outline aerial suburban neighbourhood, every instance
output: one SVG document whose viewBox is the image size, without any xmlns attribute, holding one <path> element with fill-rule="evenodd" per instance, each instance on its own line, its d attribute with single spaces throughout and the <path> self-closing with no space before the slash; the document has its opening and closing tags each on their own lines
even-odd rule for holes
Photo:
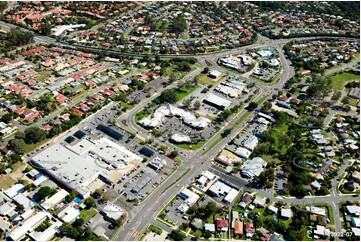
<svg viewBox="0 0 361 242">
<path fill-rule="evenodd" d="M 0 1 L 0 239 L 4 241 L 192 241 L 196 240 L 211 241 L 245 240 L 262 241 L 360 241 L 360 1 L 10 1 Z"/>
</svg>

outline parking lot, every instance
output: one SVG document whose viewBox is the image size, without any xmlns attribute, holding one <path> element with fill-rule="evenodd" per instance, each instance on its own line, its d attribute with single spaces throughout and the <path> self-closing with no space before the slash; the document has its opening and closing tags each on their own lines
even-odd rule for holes
<svg viewBox="0 0 361 242">
<path fill-rule="evenodd" d="M 181 212 L 177 211 L 177 208 L 182 204 L 184 200 L 177 196 L 176 196 L 174 200 L 170 203 L 168 207 L 166 207 L 164 211 L 166 215 L 165 219 L 168 220 L 177 225 L 181 225 L 181 224 L 186 222 L 190 222 L 188 217 L 187 214 L 182 214 Z M 210 202 L 217 202 L 220 207 L 223 204 L 205 194 L 204 196 L 197 201 L 196 205 L 200 207 L 205 205 Z"/>
<path fill-rule="evenodd" d="M 279 196 L 285 195 L 285 187 L 287 180 L 286 176 L 282 168 L 283 167 L 277 166 L 276 170 L 275 168 L 275 173 L 274 190 Z"/>
<path fill-rule="evenodd" d="M 170 117 L 169 119 L 160 126 L 156 128 L 158 131 L 162 133 L 163 142 L 164 142 L 169 139 L 172 134 L 177 133 L 188 135 L 192 140 L 196 141 L 207 140 L 216 130 L 217 126 L 211 125 L 206 128 L 203 130 L 198 130 L 184 124 L 182 120 L 176 117 Z"/>
</svg>

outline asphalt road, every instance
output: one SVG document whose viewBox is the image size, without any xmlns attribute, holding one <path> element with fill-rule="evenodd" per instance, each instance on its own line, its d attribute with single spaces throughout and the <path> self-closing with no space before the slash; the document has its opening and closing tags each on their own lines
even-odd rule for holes
<svg viewBox="0 0 361 242">
<path fill-rule="evenodd" d="M 218 175 L 239 187 L 249 187 L 247 181 L 237 177 L 228 174 L 222 169 L 216 166 L 211 167 L 209 162 L 213 160 L 214 156 L 227 144 L 230 139 L 225 138 L 206 154 L 202 156 L 202 151 L 190 152 L 186 155 L 181 157 L 184 162 L 183 166 L 188 165 L 193 169 L 184 177 L 177 182 L 163 194 L 164 189 L 168 184 L 162 184 L 151 197 L 140 206 L 136 207 L 136 213 L 134 217 L 130 216 L 129 222 L 117 237 L 117 240 L 136 240 L 132 235 L 133 231 L 142 232 L 148 224 L 155 222 L 155 218 L 169 200 L 179 192 L 182 187 L 191 182 L 193 178 L 203 171 L 209 168 Z M 300 199 L 294 198 L 288 198 L 274 197 L 273 192 L 255 188 L 251 188 L 256 192 L 270 199 L 275 202 L 280 201 L 291 204 L 303 204 L 326 203 L 332 206 L 335 219 L 335 224 L 336 232 L 341 232 L 341 225 L 339 219 L 338 203 L 347 200 L 358 200 L 360 197 L 345 196 L 341 196 L 337 193 L 322 197 L 305 197 Z M 259 100 L 263 95 L 267 94 L 271 96 L 277 93 L 277 89 L 281 89 L 286 81 L 294 75 L 294 71 L 289 62 L 285 57 L 281 46 L 291 40 L 278 40 L 274 41 L 266 40 L 264 44 L 253 45 L 253 48 L 271 46 L 277 49 L 283 68 L 281 74 L 277 83 L 272 86 L 256 84 L 261 87 L 261 94 L 255 101 Z M 151 98 L 127 113 L 127 118 L 128 126 L 133 132 L 137 132 L 143 136 L 148 137 L 148 133 L 137 125 L 134 121 L 134 115 L 144 107 Z M 210 56 L 196 56 L 204 68 L 206 60 L 212 63 L 218 56 L 234 53 L 234 49 L 232 52 L 228 51 Z M 243 127 L 250 118 L 248 118 L 232 131 L 230 137 L 235 136 Z M 220 136 L 221 130 L 208 142 L 211 144 Z M 172 180 L 176 180 L 182 172 L 178 172 L 172 175 Z M 229 128 L 236 119 L 227 123 L 223 128 Z M 239 117 L 245 112 L 241 112 L 236 116 Z M 252 112 L 249 117 L 253 117 L 254 113 Z M 252 48 L 249 46 L 240 49 Z M 190 166 L 196 162 L 198 165 Z M 164 201 L 164 197 L 169 198 Z M 138 220 L 142 217 L 142 221 Z M 214 65 L 215 69 L 218 66 Z"/>
<path fill-rule="evenodd" d="M 206 154 L 202 155 L 202 151 L 192 152 L 186 152 L 179 157 L 183 160 L 183 165 L 166 181 L 162 184 L 150 195 L 146 201 L 132 210 L 129 217 L 129 221 L 121 232 L 116 238 L 118 240 L 136 240 L 132 235 L 132 231 L 142 232 L 149 223 L 154 223 L 154 219 L 171 198 L 177 194 L 182 187 L 190 183 L 200 172 L 210 168 L 213 158 L 227 143 L 229 139 L 225 138 Z M 240 51 L 252 48 L 272 47 L 276 47 L 279 54 L 283 69 L 278 82 L 272 86 L 260 85 L 263 95 L 267 94 L 271 95 L 276 93 L 277 89 L 283 87 L 285 81 L 289 79 L 294 73 L 288 61 L 284 56 L 281 46 L 294 39 L 287 39 L 271 40 L 262 37 L 262 41 L 260 40 L 256 43 L 252 45 L 218 52 L 219 53 L 204 54 L 193 56 L 200 60 L 200 62 L 205 68 L 205 60 L 211 62 L 218 57 L 228 55 Z M 326 203 L 333 206 L 335 221 L 336 232 L 341 232 L 341 227 L 339 219 L 338 203 L 348 200 L 359 200 L 359 197 L 345 196 L 339 195 L 333 191 L 330 196 L 318 197 L 306 197 L 301 199 L 291 198 L 275 198 L 272 193 L 255 188 L 253 188 L 254 191 L 269 198 L 274 202 L 281 201 L 292 204 L 303 204 Z M 153 98 L 160 94 L 157 94 L 146 100 L 126 114 L 128 124 L 131 131 L 137 132 L 148 137 L 148 134 L 134 123 L 134 115 L 140 110 Z M 214 166 L 211 169 L 222 177 L 241 187 L 247 187 L 247 183 L 242 179 L 230 175 Z M 62 43 L 57 43 L 55 39 L 49 37 L 37 35 L 34 40 L 43 44 L 53 43 L 61 46 L 74 48 L 74 46 Z M 246 119 L 237 127 L 232 132 L 231 137 L 238 133 L 249 119 Z M 182 79 L 188 79 L 193 77 L 199 73 L 202 69 L 197 69 Z M 0 26 L 4 28 L 17 27 L 0 21 Z M 208 142 L 213 143 L 219 136 L 221 131 Z M 230 127 L 236 119 L 235 118 L 222 128 Z M 308 37 L 306 38 L 297 38 L 297 40 L 313 39 L 321 37 Z M 164 58 L 175 57 L 172 55 L 160 55 Z M 185 175 L 182 174 L 190 167 L 190 171 Z M 261 99 L 261 95 L 254 100 L 256 101 Z M 346 39 L 344 38 L 334 37 L 338 39 Z M 112 50 L 105 49 L 111 53 Z M 254 115 L 253 111 L 249 117 Z M 179 55 L 182 56 L 192 56 L 190 55 Z M 340 70 L 347 67 L 343 66 Z M 89 49 L 98 49 L 90 47 Z M 173 83 L 171 87 L 177 84 Z M 244 112 L 243 110 L 238 116 Z M 332 71 L 339 71 L 337 69 Z"/>
</svg>

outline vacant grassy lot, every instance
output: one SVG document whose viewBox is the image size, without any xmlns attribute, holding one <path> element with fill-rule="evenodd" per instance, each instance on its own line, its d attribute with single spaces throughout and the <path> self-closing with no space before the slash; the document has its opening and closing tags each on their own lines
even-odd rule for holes
<svg viewBox="0 0 361 242">
<path fill-rule="evenodd" d="M 80 211 L 80 216 L 84 221 L 85 223 L 89 220 L 96 215 L 97 211 L 92 208 L 88 209 L 84 209 Z"/>
<path fill-rule="evenodd" d="M 198 88 L 198 85 L 194 85 L 194 86 L 186 91 L 184 91 L 176 90 L 176 97 L 177 101 L 179 101 L 183 99 L 183 98 L 187 96 Z"/>
<path fill-rule="evenodd" d="M 344 72 L 345 73 L 334 75 L 336 76 L 331 76 L 332 82 L 332 88 L 336 90 L 342 90 L 344 86 L 345 86 L 347 82 L 355 80 L 359 80 L 361 76 L 350 73 Z"/>
<path fill-rule="evenodd" d="M 274 143 L 272 146 L 273 151 L 274 150 L 278 150 L 280 154 L 286 154 L 284 153 L 288 150 L 287 149 L 286 145 L 281 143 L 280 141 L 281 137 L 286 134 L 288 130 L 288 125 L 284 123 L 279 125 L 274 128 L 271 134 L 274 139 L 275 142 Z M 283 145 L 281 147 L 280 143 L 281 144 Z"/>
<path fill-rule="evenodd" d="M 204 74 L 200 74 L 199 77 L 198 82 L 205 85 L 210 85 L 212 86 L 216 84 L 217 82 L 216 80 L 211 78 Z"/>
</svg>

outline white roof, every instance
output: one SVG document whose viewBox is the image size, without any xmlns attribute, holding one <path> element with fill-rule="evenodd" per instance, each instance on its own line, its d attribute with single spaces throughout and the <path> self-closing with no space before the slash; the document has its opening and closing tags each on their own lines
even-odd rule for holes
<svg viewBox="0 0 361 242">
<path fill-rule="evenodd" d="M 36 186 L 38 186 L 42 183 L 48 179 L 49 178 L 43 175 L 42 174 L 39 178 L 34 181 L 33 180 L 33 185 Z"/>
<path fill-rule="evenodd" d="M 306 207 L 306 210 L 310 212 L 318 215 L 322 215 L 325 216 L 326 214 L 326 210 L 323 208 L 321 208 L 312 206 L 310 207 Z"/>
<path fill-rule="evenodd" d="M 256 205 L 264 207 L 266 203 L 266 198 L 264 197 L 262 197 L 258 195 L 256 195 L 254 201 L 252 202 Z"/>
<path fill-rule="evenodd" d="M 360 208 L 359 206 L 351 205 L 353 206 L 348 205 L 350 206 L 346 206 L 346 208 L 349 214 L 354 214 L 358 216 L 360 215 Z"/>
<path fill-rule="evenodd" d="M 215 224 L 210 224 L 206 223 L 205 226 L 205 230 L 207 230 L 211 232 L 215 232 Z"/>
<path fill-rule="evenodd" d="M 30 209 L 26 211 L 22 214 L 21 213 L 21 218 L 24 220 L 28 219 L 30 217 L 35 213 L 35 209 Z"/>
<path fill-rule="evenodd" d="M 271 204 L 268 208 L 269 210 L 275 213 L 279 212 L 278 211 L 278 208 L 272 205 Z"/>
<path fill-rule="evenodd" d="M 37 241 L 50 241 L 53 237 L 58 231 L 58 229 L 62 224 L 62 222 L 58 220 L 56 222 L 52 221 L 52 223 L 50 227 L 49 227 L 44 231 L 40 233 L 36 233 L 36 236 L 33 232 L 32 237 Z"/>
<path fill-rule="evenodd" d="M 52 208 L 59 203 L 69 194 L 66 190 L 62 189 L 55 194 L 49 198 L 44 201 L 41 205 L 43 208 L 47 210 Z"/>
<path fill-rule="evenodd" d="M 184 188 L 179 194 L 181 197 L 185 199 L 184 203 L 187 204 L 191 206 L 199 199 L 199 195 L 198 195 L 194 192 L 186 188 Z"/>
<path fill-rule="evenodd" d="M 203 176 L 202 176 L 198 179 L 197 183 L 202 185 L 208 180 L 207 177 Z"/>
<path fill-rule="evenodd" d="M 237 190 L 232 188 L 230 191 L 223 200 L 227 203 L 229 203 L 229 204 L 233 202 L 233 200 L 237 197 L 238 193 L 238 191 Z"/>
<path fill-rule="evenodd" d="M 17 241 L 21 239 L 28 231 L 33 231 L 37 225 L 47 217 L 51 217 L 50 213 L 43 211 L 39 211 L 38 213 L 21 223 L 23 225 L 15 227 L 9 234 L 9 236 L 12 240 Z"/>
<path fill-rule="evenodd" d="M 216 70 L 212 70 L 209 74 L 218 78 L 218 77 L 222 75 L 222 73 Z"/>
<path fill-rule="evenodd" d="M 55 36 L 60 36 L 63 32 L 67 30 L 68 31 L 73 31 L 75 27 L 76 28 L 84 27 L 86 25 L 84 24 L 79 24 L 75 25 L 65 25 L 57 26 L 51 29 L 54 33 L 52 34 Z"/>
<path fill-rule="evenodd" d="M 318 235 L 325 236 L 329 236 L 330 234 L 330 230 L 328 229 L 326 229 L 326 227 L 318 225 L 316 225 L 316 229 L 314 231 L 315 234 Z"/>
<path fill-rule="evenodd" d="M 183 109 L 176 107 L 170 104 L 165 104 L 167 105 L 163 105 L 156 109 L 151 118 L 147 117 L 144 118 L 139 121 L 140 124 L 144 126 L 153 128 L 159 126 L 162 122 L 164 117 L 167 116 L 176 116 L 181 118 L 185 124 L 186 124 L 195 128 L 200 128 L 202 129 L 208 126 L 211 121 L 211 120 L 208 119 L 204 117 L 200 117 L 198 118 L 194 115 L 192 113 L 188 112 Z"/>
<path fill-rule="evenodd" d="M 189 209 L 190 208 L 189 205 L 183 202 L 183 203 L 178 206 L 177 210 L 178 210 L 183 213 L 186 213 Z"/>
<path fill-rule="evenodd" d="M 24 211 L 26 211 L 36 206 L 36 204 L 28 198 L 21 193 L 17 194 L 17 195 L 13 197 L 13 199 L 16 203 L 20 204 L 24 207 Z"/>
<path fill-rule="evenodd" d="M 312 182 L 311 185 L 313 187 L 317 189 L 319 189 L 321 186 L 321 184 L 316 180 Z"/>
<path fill-rule="evenodd" d="M 248 158 L 251 154 L 252 152 L 247 149 L 243 147 L 239 147 L 235 150 L 235 154 L 236 154 L 241 157 L 246 158 Z"/>
<path fill-rule="evenodd" d="M 180 143 L 186 142 L 184 143 L 189 143 L 191 142 L 191 138 L 187 135 L 179 133 L 176 133 L 174 134 L 169 138 L 175 142 Z"/>
<path fill-rule="evenodd" d="M 213 192 L 215 194 L 219 195 L 228 194 L 231 190 L 232 188 L 224 183 L 220 181 L 216 181 L 210 188 L 209 191 Z"/>
<path fill-rule="evenodd" d="M 4 194 L 11 198 L 12 198 L 16 195 L 17 195 L 20 190 L 24 188 L 24 185 L 19 183 L 12 185 L 11 187 L 4 191 Z"/>
<path fill-rule="evenodd" d="M 79 210 L 75 209 L 73 206 L 69 205 L 65 209 L 58 214 L 58 217 L 62 219 L 65 222 L 71 223 L 80 215 Z"/>
<path fill-rule="evenodd" d="M 124 213 L 124 210 L 118 206 L 112 203 L 108 202 L 106 206 L 102 209 L 102 212 L 106 214 L 106 216 L 115 220 L 116 220 L 121 217 Z"/>
<path fill-rule="evenodd" d="M 244 146 L 246 148 L 250 150 L 251 151 L 255 150 L 254 149 L 258 144 L 258 138 L 255 136 L 251 136 L 250 138 L 245 141 Z"/>
<path fill-rule="evenodd" d="M 282 208 L 281 211 L 281 216 L 287 218 L 291 218 L 293 215 L 293 213 L 291 209 L 286 209 Z"/>
<path fill-rule="evenodd" d="M 16 206 L 9 202 L 7 202 L 0 206 L 0 215 L 6 216 L 8 214 L 12 211 L 14 211 Z"/>
<path fill-rule="evenodd" d="M 203 172 L 203 176 L 207 177 L 209 180 L 213 180 L 215 178 L 215 174 L 212 173 L 207 170 Z"/>
<path fill-rule="evenodd" d="M 232 102 L 226 99 L 212 93 L 210 93 L 210 95 L 209 93 L 205 99 L 207 101 L 218 106 L 222 106 L 225 110 L 228 106 L 230 106 Z"/>
<path fill-rule="evenodd" d="M 268 57 L 272 56 L 272 52 L 269 50 L 259 50 L 261 51 L 257 51 L 257 54 L 263 57 Z"/>
<path fill-rule="evenodd" d="M 256 157 L 251 160 L 248 160 L 241 166 L 242 174 L 247 176 L 250 177 L 259 176 L 260 174 L 267 165 L 267 162 L 263 160 L 263 159 L 259 157 Z"/>
</svg>

